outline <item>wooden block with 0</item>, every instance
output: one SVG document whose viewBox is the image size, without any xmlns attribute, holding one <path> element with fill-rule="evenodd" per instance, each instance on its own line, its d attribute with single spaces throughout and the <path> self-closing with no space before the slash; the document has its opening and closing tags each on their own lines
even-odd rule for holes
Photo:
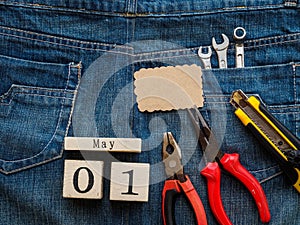
<svg viewBox="0 0 300 225">
<path fill-rule="evenodd" d="M 97 161 L 75 160 L 65 160 L 64 176 L 63 193 L 63 198 L 71 198 L 94 199 L 101 199 L 103 195 L 103 188 L 102 181 L 103 169 L 104 161 Z"/>
</svg>

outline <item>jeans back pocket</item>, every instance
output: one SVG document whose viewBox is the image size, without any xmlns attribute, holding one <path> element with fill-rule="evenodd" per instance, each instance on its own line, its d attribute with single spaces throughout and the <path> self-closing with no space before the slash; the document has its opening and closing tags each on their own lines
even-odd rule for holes
<svg viewBox="0 0 300 225">
<path fill-rule="evenodd" d="M 244 166 L 261 181 L 265 181 L 272 178 L 278 174 L 279 169 L 276 161 L 254 136 L 241 122 L 234 114 L 235 108 L 229 102 L 232 92 L 238 89 L 243 90 L 248 96 L 255 95 L 265 105 L 267 109 L 293 133 L 297 136 L 299 128 L 299 106 L 297 86 L 297 77 L 296 68 L 299 63 L 290 63 L 248 67 L 242 68 L 216 69 L 203 71 L 205 100 L 206 105 L 215 104 L 226 104 L 227 112 L 225 116 L 227 121 L 226 128 L 226 133 L 223 142 L 224 147 L 227 151 L 232 152 L 238 151 L 241 156 L 241 161 Z M 222 95 L 214 95 L 214 91 L 208 88 L 204 85 L 216 77 L 222 89 Z"/>
<path fill-rule="evenodd" d="M 1 56 L 0 59 L 5 69 L 0 75 L 6 82 L 2 84 L 2 88 L 10 86 L 7 91 L 0 90 L 0 122 L 1 126 L 0 133 L 0 171 L 5 174 L 11 173 L 23 170 L 55 159 L 61 157 L 63 148 L 63 140 L 67 132 L 69 127 L 72 108 L 80 73 L 80 64 L 56 64 L 35 62 Z"/>
</svg>

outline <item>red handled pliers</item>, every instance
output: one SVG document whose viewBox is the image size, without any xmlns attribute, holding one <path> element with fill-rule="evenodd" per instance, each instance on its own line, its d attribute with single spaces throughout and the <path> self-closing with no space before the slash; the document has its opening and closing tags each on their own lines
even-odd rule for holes
<svg viewBox="0 0 300 225">
<path fill-rule="evenodd" d="M 265 223 L 270 222 L 270 214 L 267 200 L 264 192 L 258 180 L 244 167 L 240 163 L 239 158 L 239 154 L 235 153 L 231 154 L 226 154 L 221 151 L 214 135 L 199 111 L 196 107 L 188 110 L 189 114 L 196 129 L 196 133 L 198 136 L 199 143 L 203 151 L 203 155 L 206 166 L 201 171 L 201 175 L 207 178 L 208 193 L 209 203 L 212 211 L 219 224 L 224 225 L 232 225 L 232 224 L 225 211 L 222 202 L 220 191 L 221 168 L 222 168 L 231 174 L 244 184 L 255 200 L 259 213 L 261 221 Z"/>
<path fill-rule="evenodd" d="M 183 167 L 181 163 L 181 151 L 173 136 L 171 132 L 167 132 L 169 133 L 164 133 L 162 153 L 165 167 L 165 171 L 168 178 L 165 182 L 162 194 L 162 211 L 163 221 L 164 225 L 175 225 L 175 196 L 181 193 L 184 193 L 191 205 L 195 214 L 197 223 L 199 225 L 207 225 L 207 221 L 205 211 L 201 200 L 195 189 L 188 176 L 184 174 Z"/>
</svg>

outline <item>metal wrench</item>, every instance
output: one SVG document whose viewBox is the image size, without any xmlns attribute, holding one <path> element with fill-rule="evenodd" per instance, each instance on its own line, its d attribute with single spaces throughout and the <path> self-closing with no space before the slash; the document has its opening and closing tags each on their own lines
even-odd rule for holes
<svg viewBox="0 0 300 225">
<path fill-rule="evenodd" d="M 222 34 L 223 40 L 224 40 L 221 44 L 217 44 L 215 39 L 213 36 L 212 41 L 212 45 L 215 50 L 217 53 L 219 65 L 219 68 L 227 68 L 227 49 L 229 45 L 229 41 L 228 37 L 224 34 Z"/>
<path fill-rule="evenodd" d="M 208 51 L 207 53 L 203 53 L 202 49 L 204 48 L 201 46 L 200 46 L 198 51 L 198 55 L 200 58 L 204 66 L 204 69 L 209 69 L 213 68 L 211 66 L 211 59 L 212 51 L 210 46 L 207 47 Z"/>
<path fill-rule="evenodd" d="M 239 27 L 235 28 L 233 36 L 236 42 L 235 46 L 236 56 L 235 54 L 236 66 L 237 68 L 241 68 L 244 67 L 244 44 L 243 44 L 246 34 L 246 30 L 242 27 Z"/>
</svg>

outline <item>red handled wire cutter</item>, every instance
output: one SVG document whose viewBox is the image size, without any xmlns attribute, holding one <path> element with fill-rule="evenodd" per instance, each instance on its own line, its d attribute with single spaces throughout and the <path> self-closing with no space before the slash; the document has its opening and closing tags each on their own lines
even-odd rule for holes
<svg viewBox="0 0 300 225">
<path fill-rule="evenodd" d="M 265 223 L 270 222 L 270 214 L 267 200 L 264 192 L 258 180 L 245 168 L 240 163 L 239 158 L 239 154 L 235 153 L 231 154 L 226 154 L 221 151 L 214 135 L 199 111 L 196 107 L 188 110 L 189 114 L 196 129 L 196 133 L 198 136 L 199 143 L 203 151 L 203 155 L 206 165 L 201 171 L 201 173 L 207 180 L 209 204 L 213 213 L 219 224 L 224 225 L 230 225 L 232 224 L 227 215 L 223 206 L 220 191 L 221 167 L 235 177 L 245 185 L 255 200 L 259 213 L 261 221 Z"/>
<path fill-rule="evenodd" d="M 184 193 L 191 205 L 195 214 L 197 223 L 199 225 L 207 225 L 207 221 L 205 211 L 201 200 L 188 176 L 184 174 L 183 167 L 181 163 L 181 151 L 173 136 L 171 132 L 165 133 L 164 134 L 162 151 L 166 174 L 168 178 L 165 182 L 162 194 L 162 213 L 164 225 L 176 225 L 174 212 L 175 210 L 175 196 L 181 193 Z"/>
</svg>

